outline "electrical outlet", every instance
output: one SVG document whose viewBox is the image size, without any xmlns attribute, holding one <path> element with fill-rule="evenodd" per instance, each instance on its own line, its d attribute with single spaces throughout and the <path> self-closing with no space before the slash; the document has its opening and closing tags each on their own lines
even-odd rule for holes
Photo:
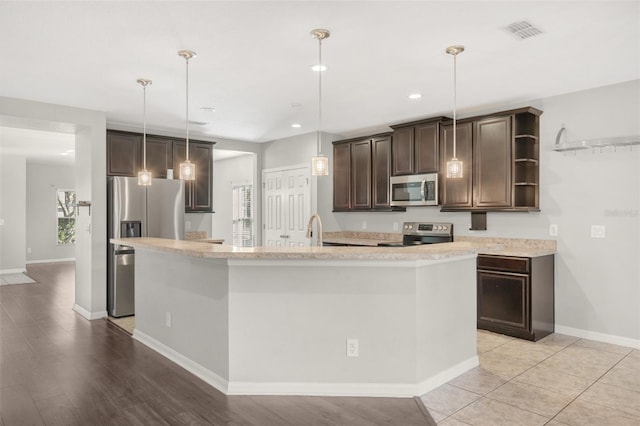
<svg viewBox="0 0 640 426">
<path fill-rule="evenodd" d="M 605 226 L 603 225 L 591 225 L 591 238 L 605 238 Z"/>
<path fill-rule="evenodd" d="M 552 236 L 558 236 L 558 225 L 556 224 L 550 224 L 549 227 L 549 235 Z"/>
<path fill-rule="evenodd" d="M 171 312 L 166 312 L 166 319 L 165 317 L 166 326 L 170 328 L 171 326 L 172 328 L 172 316 Z"/>
<path fill-rule="evenodd" d="M 191 222 L 189 221 L 185 221 L 185 230 L 191 230 Z"/>
<path fill-rule="evenodd" d="M 399 224 L 398 222 L 394 222 L 393 225 L 393 229 L 394 231 L 398 231 L 399 229 Z"/>
<path fill-rule="evenodd" d="M 349 357 L 358 357 L 359 355 L 359 343 L 358 339 L 354 339 L 348 338 L 347 341 L 347 351 L 346 356 Z"/>
<path fill-rule="evenodd" d="M 362 229 L 365 230 L 367 227 L 366 221 L 363 220 L 361 224 Z"/>
<path fill-rule="evenodd" d="M 0 226 L 3 226 L 5 224 L 5 220 L 1 218 L 0 219 Z"/>
</svg>

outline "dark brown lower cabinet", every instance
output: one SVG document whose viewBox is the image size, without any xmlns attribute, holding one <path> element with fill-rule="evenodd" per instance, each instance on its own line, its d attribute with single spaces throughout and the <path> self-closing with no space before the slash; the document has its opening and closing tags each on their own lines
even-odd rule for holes
<svg viewBox="0 0 640 426">
<path fill-rule="evenodd" d="M 478 255 L 477 262 L 477 328 L 530 340 L 536 341 L 554 332 L 554 255 L 541 256 L 532 258 L 494 255 Z"/>
</svg>

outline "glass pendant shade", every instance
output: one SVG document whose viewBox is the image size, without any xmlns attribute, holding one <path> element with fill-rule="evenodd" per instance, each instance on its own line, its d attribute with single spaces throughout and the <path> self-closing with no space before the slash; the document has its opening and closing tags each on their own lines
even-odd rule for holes
<svg viewBox="0 0 640 426">
<path fill-rule="evenodd" d="M 328 176 L 328 158 L 322 155 L 323 154 L 318 154 L 318 156 L 312 158 L 312 176 Z"/>
<path fill-rule="evenodd" d="M 141 186 L 151 186 L 152 182 L 152 173 L 145 169 L 138 173 L 138 185 Z"/>
<path fill-rule="evenodd" d="M 463 178 L 463 162 L 454 157 L 449 161 L 447 162 L 446 173 L 447 178 Z"/>
<path fill-rule="evenodd" d="M 191 162 L 187 160 L 180 164 L 180 179 L 185 180 L 195 180 L 195 164 Z"/>
</svg>

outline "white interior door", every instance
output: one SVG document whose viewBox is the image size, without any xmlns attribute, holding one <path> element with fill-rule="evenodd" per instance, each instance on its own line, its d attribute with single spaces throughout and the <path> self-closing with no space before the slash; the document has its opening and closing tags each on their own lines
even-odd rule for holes
<svg viewBox="0 0 640 426">
<path fill-rule="evenodd" d="M 262 175 L 263 183 L 263 244 L 267 246 L 308 246 L 311 241 L 305 237 L 306 229 L 306 222 L 309 218 L 311 205 L 310 192 L 310 171 L 308 166 L 264 170 Z"/>
</svg>

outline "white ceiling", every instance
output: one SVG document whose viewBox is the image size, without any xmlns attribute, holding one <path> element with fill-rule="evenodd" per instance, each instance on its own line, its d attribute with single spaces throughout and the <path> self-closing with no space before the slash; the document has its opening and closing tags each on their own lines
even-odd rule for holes
<svg viewBox="0 0 640 426">
<path fill-rule="evenodd" d="M 3 155 L 13 155 L 26 156 L 28 163 L 50 164 L 68 166 L 73 165 L 75 160 L 75 134 L 37 130 L 6 127 L 0 127 L 0 153 Z"/>
<path fill-rule="evenodd" d="M 332 36 L 323 43 L 323 55 L 328 69 L 323 75 L 323 129 L 331 133 L 349 135 L 420 117 L 451 114 L 453 58 L 445 53 L 447 45 L 462 44 L 467 50 L 458 57 L 458 108 L 461 115 L 492 106 L 510 104 L 640 78 L 640 1 L 603 1 L 535 2 L 324 1 L 130 2 L 0 2 L 0 95 L 104 111 L 110 124 L 139 126 L 142 120 L 142 89 L 135 80 L 144 77 L 154 81 L 147 91 L 147 127 L 158 130 L 182 130 L 185 118 L 185 62 L 176 54 L 179 49 L 192 49 L 199 55 L 190 61 L 190 119 L 210 124 L 190 127 L 196 135 L 262 142 L 309 132 L 317 129 L 317 74 L 309 69 L 317 60 L 317 41 L 308 34 L 313 28 L 328 28 Z M 527 40 L 516 40 L 504 29 L 508 24 L 526 19 L 545 33 Z M 421 100 L 409 100 L 406 96 L 416 91 L 424 94 Z M 199 110 L 205 106 L 215 107 L 214 113 Z M 293 122 L 303 124 L 299 129 L 289 127 Z"/>
</svg>

